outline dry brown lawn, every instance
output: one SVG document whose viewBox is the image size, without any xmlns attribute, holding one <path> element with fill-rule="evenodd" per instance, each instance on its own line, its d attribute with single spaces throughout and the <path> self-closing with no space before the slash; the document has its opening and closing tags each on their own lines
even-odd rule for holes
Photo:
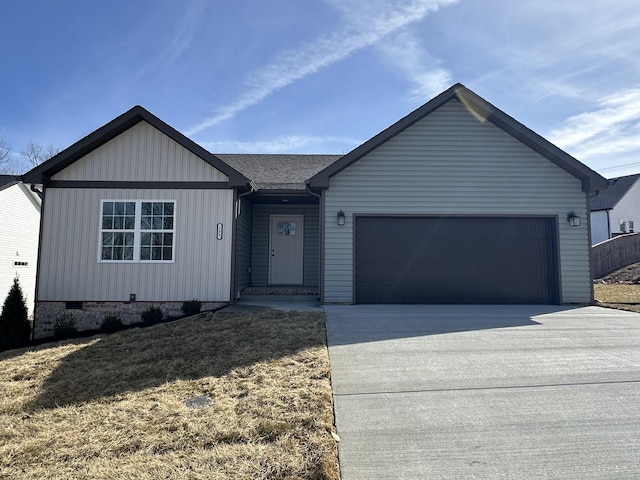
<svg viewBox="0 0 640 480">
<path fill-rule="evenodd" d="M 640 312 L 640 285 L 618 284 L 594 284 L 594 293 L 595 299 L 600 305 L 629 311 Z"/>
<path fill-rule="evenodd" d="M 257 314 L 205 314 L 167 324 L 83 339 L 0 353 L 0 478 L 22 479 L 338 479 L 337 448 L 333 433 L 332 394 L 323 314 L 269 311 Z"/>
</svg>

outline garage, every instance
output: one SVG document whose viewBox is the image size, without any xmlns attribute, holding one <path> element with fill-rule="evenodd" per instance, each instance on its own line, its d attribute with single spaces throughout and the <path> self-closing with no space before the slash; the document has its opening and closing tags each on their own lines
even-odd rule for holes
<svg viewBox="0 0 640 480">
<path fill-rule="evenodd" d="M 355 216 L 355 280 L 355 303 L 379 303 L 555 304 L 559 302 L 556 219 L 552 217 L 470 217 L 376 216 Z"/>
</svg>

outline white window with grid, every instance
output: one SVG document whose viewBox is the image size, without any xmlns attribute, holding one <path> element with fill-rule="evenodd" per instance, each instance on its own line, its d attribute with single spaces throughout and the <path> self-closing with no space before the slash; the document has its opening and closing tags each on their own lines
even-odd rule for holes
<svg viewBox="0 0 640 480">
<path fill-rule="evenodd" d="M 102 200 L 101 205 L 101 221 L 99 262 L 173 262 L 175 258 L 175 200 Z"/>
</svg>

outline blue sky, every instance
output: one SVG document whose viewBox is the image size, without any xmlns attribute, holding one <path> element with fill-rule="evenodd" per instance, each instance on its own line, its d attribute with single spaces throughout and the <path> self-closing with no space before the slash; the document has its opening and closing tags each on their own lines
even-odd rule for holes
<svg viewBox="0 0 640 480">
<path fill-rule="evenodd" d="M 285 0 L 116 0 L 101 2 L 82 0 L 22 0 L 2 3 L 0 38 L 0 135 L 12 149 L 14 162 L 29 142 L 65 148 L 138 103 L 214 153 L 346 153 L 458 81 L 608 178 L 640 172 L 640 10 L 636 0 Z"/>
</svg>

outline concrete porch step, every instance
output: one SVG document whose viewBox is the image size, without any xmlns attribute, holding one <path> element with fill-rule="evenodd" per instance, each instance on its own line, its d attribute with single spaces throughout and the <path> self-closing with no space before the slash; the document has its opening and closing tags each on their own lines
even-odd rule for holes
<svg viewBox="0 0 640 480">
<path fill-rule="evenodd" d="M 219 311 L 221 313 L 246 312 L 255 312 L 270 309 L 286 311 L 323 311 L 323 307 L 319 301 L 318 295 L 247 295 L 243 294 L 238 302 L 231 305 Z"/>
<path fill-rule="evenodd" d="M 259 296 L 269 295 L 280 296 L 319 296 L 319 289 L 311 287 L 247 287 L 241 293 L 241 298 L 254 295 Z"/>
</svg>

